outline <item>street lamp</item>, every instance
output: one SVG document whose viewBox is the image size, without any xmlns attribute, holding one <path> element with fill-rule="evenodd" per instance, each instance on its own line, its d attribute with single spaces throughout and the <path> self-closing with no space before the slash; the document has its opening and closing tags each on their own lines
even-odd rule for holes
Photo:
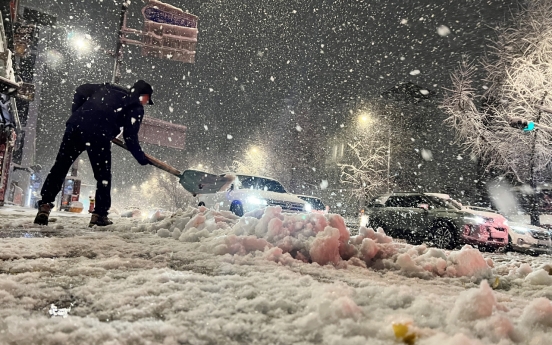
<svg viewBox="0 0 552 345">
<path fill-rule="evenodd" d="M 358 127 L 361 129 L 367 128 L 372 122 L 372 119 L 369 112 L 363 112 L 359 114 L 358 119 Z"/>
<path fill-rule="evenodd" d="M 79 54 L 87 54 L 91 50 L 92 44 L 92 39 L 90 35 L 72 31 L 67 34 L 67 38 L 68 42 L 73 49 Z"/>
</svg>

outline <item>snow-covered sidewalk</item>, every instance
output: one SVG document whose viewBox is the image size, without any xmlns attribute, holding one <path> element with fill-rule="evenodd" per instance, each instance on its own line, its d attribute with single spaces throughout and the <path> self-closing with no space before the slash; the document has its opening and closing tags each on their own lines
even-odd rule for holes
<svg viewBox="0 0 552 345">
<path fill-rule="evenodd" d="M 0 208 L 0 344 L 377 344 L 433 344 L 438 345 L 511 344 L 546 345 L 552 338 L 552 260 L 550 256 L 532 257 L 519 254 L 483 254 L 468 246 L 456 251 L 446 251 L 394 242 L 383 233 L 361 228 L 359 236 L 350 238 L 341 216 L 312 214 L 287 215 L 274 208 L 239 219 L 228 212 L 218 212 L 202 207 L 181 212 L 174 217 L 154 223 L 116 217 L 116 224 L 105 229 L 87 229 L 88 217 L 54 213 L 56 220 L 50 227 L 37 228 L 32 224 L 33 210 Z"/>
</svg>

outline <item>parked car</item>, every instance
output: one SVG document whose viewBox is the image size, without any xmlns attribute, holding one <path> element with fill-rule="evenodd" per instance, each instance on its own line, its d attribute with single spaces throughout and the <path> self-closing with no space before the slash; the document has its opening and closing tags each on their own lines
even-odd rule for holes
<svg viewBox="0 0 552 345">
<path fill-rule="evenodd" d="M 463 205 L 446 194 L 427 193 L 427 194 L 437 196 L 448 200 L 465 210 L 472 213 L 493 218 L 495 224 L 503 224 L 502 226 L 506 227 L 508 231 L 508 249 L 525 253 L 541 254 L 546 253 L 552 253 L 552 241 L 550 232 L 546 229 L 510 220 L 493 209 L 467 205 Z"/>
<path fill-rule="evenodd" d="M 287 192 L 280 182 L 270 178 L 257 176 L 234 174 L 236 177 L 233 183 L 228 187 L 224 186 L 220 191 L 210 194 L 198 194 L 198 205 L 221 210 L 229 210 L 238 216 L 242 216 L 246 213 L 257 209 L 269 206 L 279 206 L 286 212 L 307 212 L 307 202 L 294 195 Z"/>
<path fill-rule="evenodd" d="M 142 211 L 139 207 L 133 206 L 131 206 L 127 209 L 123 210 L 120 214 L 121 217 L 135 218 L 139 218 L 142 217 Z"/>
<path fill-rule="evenodd" d="M 518 222 L 515 222 L 508 219 L 507 221 L 508 227 L 508 249 L 524 253 L 539 254 L 552 254 L 552 235 L 550 231 L 540 227 Z M 494 213 L 502 217 L 497 211 L 485 208 L 470 206 L 464 206 L 465 208 L 483 212 Z"/>
<path fill-rule="evenodd" d="M 146 215 L 143 215 L 143 217 L 151 221 L 159 221 L 169 217 L 174 213 L 165 209 L 154 207 L 155 208 L 150 208 Z"/>
<path fill-rule="evenodd" d="M 369 226 L 374 228 L 382 227 L 387 234 L 393 237 L 404 239 L 409 243 L 418 244 L 426 241 L 435 246 L 441 248 L 452 249 L 461 244 L 470 244 L 487 249 L 497 249 L 505 247 L 508 242 L 508 230 L 501 224 L 496 224 L 493 218 L 475 214 L 466 210 L 451 202 L 436 196 L 422 193 L 394 193 L 380 196 L 371 201 L 366 209 Z"/>
<path fill-rule="evenodd" d="M 320 198 L 312 196 L 302 195 L 295 195 L 299 198 L 305 201 L 306 201 L 305 210 L 311 212 L 326 214 L 327 214 L 329 210 L 329 206 L 324 205 L 324 204 Z"/>
</svg>

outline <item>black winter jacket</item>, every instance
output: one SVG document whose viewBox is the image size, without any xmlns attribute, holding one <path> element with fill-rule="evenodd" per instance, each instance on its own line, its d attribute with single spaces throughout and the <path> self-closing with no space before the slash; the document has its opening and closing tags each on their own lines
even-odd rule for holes
<svg viewBox="0 0 552 345">
<path fill-rule="evenodd" d="M 76 89 L 72 106 L 72 114 L 66 124 L 80 127 L 82 131 L 111 140 L 117 136 L 122 128 L 124 140 L 129 150 L 135 158 L 141 164 L 147 164 L 148 161 L 139 145 L 138 134 L 144 113 L 144 109 L 139 99 L 140 94 L 134 94 L 127 90 L 116 85 L 106 83 L 104 84 L 83 84 Z"/>
</svg>

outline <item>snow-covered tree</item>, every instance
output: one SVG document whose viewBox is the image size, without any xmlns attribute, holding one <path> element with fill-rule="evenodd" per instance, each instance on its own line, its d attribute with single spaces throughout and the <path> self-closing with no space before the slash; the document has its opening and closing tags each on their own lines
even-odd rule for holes
<svg viewBox="0 0 552 345">
<path fill-rule="evenodd" d="M 386 164 L 388 147 L 382 146 L 377 142 L 368 140 L 359 139 L 352 143 L 348 143 L 347 148 L 352 152 L 350 164 L 338 164 L 341 170 L 341 183 L 350 188 L 351 194 L 357 200 L 361 201 L 383 191 L 387 186 L 387 168 Z"/>
<path fill-rule="evenodd" d="M 243 152 L 243 158 L 240 160 L 234 160 L 230 169 L 233 172 L 240 174 L 252 175 L 261 176 L 271 176 L 267 154 L 262 147 L 256 146 L 251 146 L 247 151 Z"/>
<path fill-rule="evenodd" d="M 549 170 L 552 157 L 551 134 L 543 131 L 524 132 L 509 126 L 510 118 L 519 117 L 548 126 L 552 126 L 552 115 L 542 111 L 539 107 L 552 107 L 552 31 L 552 0 L 532 0 L 516 17 L 511 27 L 499 29 L 490 54 L 487 58 L 472 64 L 464 63 L 452 74 L 452 86 L 444 100 L 443 107 L 448 114 L 448 122 L 456 131 L 457 138 L 471 154 L 476 155 L 489 171 L 494 170 L 511 176 L 516 182 L 529 184 L 535 192 L 537 183 L 544 180 Z M 479 65 L 485 74 L 486 91 L 479 95 L 474 85 Z M 533 198 L 531 210 L 531 222 L 538 225 L 537 200 Z"/>
<path fill-rule="evenodd" d="M 149 179 L 140 186 L 140 195 L 142 203 L 146 203 L 149 206 L 162 207 L 172 211 L 179 209 L 183 209 L 189 206 L 195 206 L 195 198 L 181 186 L 177 179 L 167 173 L 155 171 Z"/>
</svg>

